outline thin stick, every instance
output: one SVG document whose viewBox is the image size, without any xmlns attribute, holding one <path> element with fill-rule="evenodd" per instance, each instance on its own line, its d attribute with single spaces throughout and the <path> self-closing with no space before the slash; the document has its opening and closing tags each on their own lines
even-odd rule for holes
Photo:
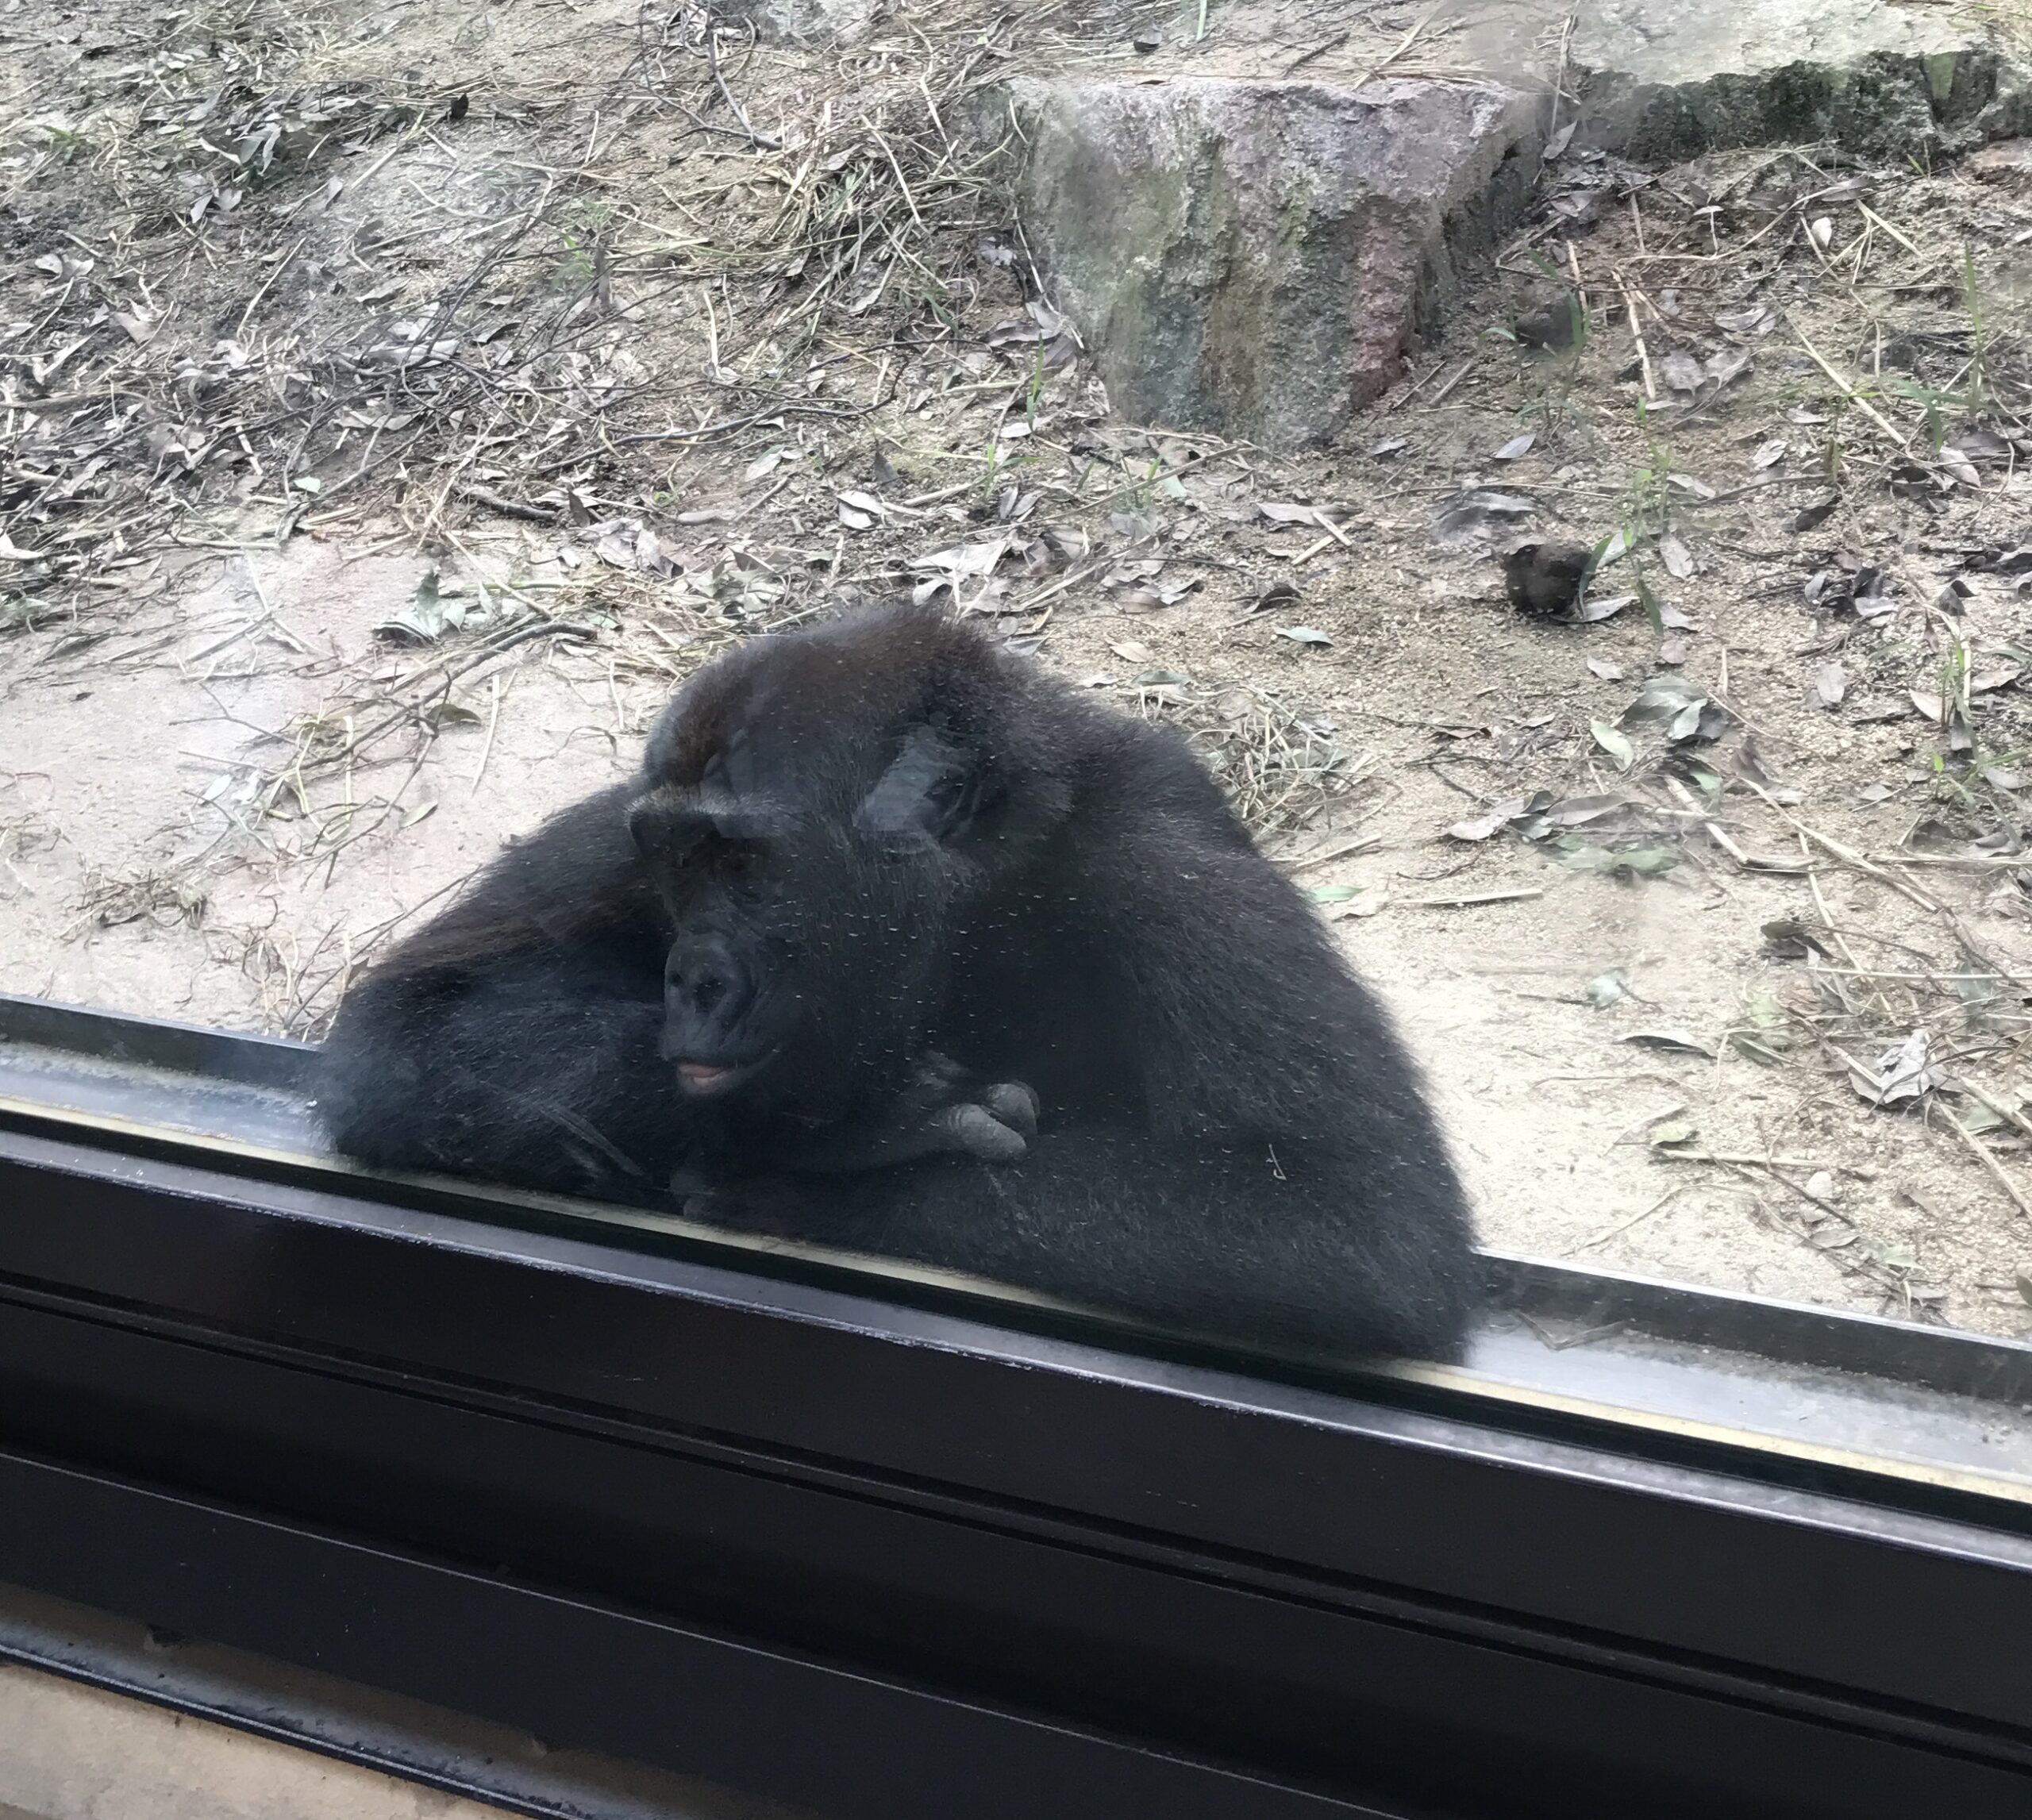
<svg viewBox="0 0 2032 1820">
<path fill-rule="evenodd" d="M 2021 1111 L 2002 1102 L 1980 1087 L 1965 1079 L 1961 1083 L 1970 1094 L 1991 1110 L 2018 1127 L 2027 1135 L 2032 1135 L 2032 1122 Z"/>
<path fill-rule="evenodd" d="M 1865 205 L 1859 202 L 1857 206 L 1860 212 L 1868 222 L 1883 231 L 1916 256 L 1926 257 L 1920 248 L 1891 223 Z"/>
<path fill-rule="evenodd" d="M 1461 382 L 1473 368 L 1475 363 L 1472 358 L 1463 363 L 1432 397 L 1426 408 L 1430 409 L 1441 403 Z"/>
<path fill-rule="evenodd" d="M 1576 15 L 1569 10 L 1562 24 L 1557 63 L 1554 74 L 1553 108 L 1547 132 L 1548 140 L 1557 137 L 1561 103 L 1566 98 L 1564 84 L 1568 68 L 1571 37 L 1576 21 Z M 1569 240 L 1568 248 L 1570 259 L 1573 250 Z"/>
<path fill-rule="evenodd" d="M 2032 1219 L 2032 1206 L 2004 1170 L 1992 1151 L 1950 1111 L 1942 1109 L 1949 1125 L 1988 1170 L 2022 1214 Z"/>
<path fill-rule="evenodd" d="M 1380 836 L 1372 834 L 1362 836 L 1323 852 L 1300 857 L 1283 863 L 1283 869 L 1288 873 L 1294 874 L 1372 848 L 1380 844 Z"/>
<path fill-rule="evenodd" d="M 881 146 L 888 160 L 914 221 L 921 229 L 924 228 L 925 223 L 895 153 L 885 136 L 871 126 L 870 133 Z"/>
<path fill-rule="evenodd" d="M 1401 899 L 1407 906 L 1420 907 L 1466 907 L 1486 904 L 1539 898 L 1545 895 L 1542 888 L 1531 887 L 1453 895 Z"/>
<path fill-rule="evenodd" d="M 1695 1151 L 1653 1145 L 1650 1152 L 1655 1159 L 1707 1164 L 1739 1168 L 1748 1167 L 1770 1169 L 1785 1168 L 1818 1172 L 1824 1165 L 1810 1160 L 1761 1155 Z"/>
<path fill-rule="evenodd" d="M 1930 913 L 1942 914 L 1944 907 L 1922 892 L 1869 860 L 1854 849 L 1802 822 L 1776 801 L 1770 793 L 1753 779 L 1738 774 L 1738 780 L 1771 807 L 1796 831 L 1845 864 L 1885 885 Z"/>
<path fill-rule="evenodd" d="M 559 509 L 541 506 L 514 499 L 477 483 L 464 483 L 457 490 L 461 496 L 487 506 L 502 515 L 552 527 L 559 524 L 563 515 Z"/>
<path fill-rule="evenodd" d="M 1846 379 L 1817 349 L 1788 312 L 1780 312 L 1806 352 L 1811 357 L 1849 401 L 1857 406 L 1903 450 L 1909 450 L 1908 439 L 1855 390 Z"/>
<path fill-rule="evenodd" d="M 483 750 L 469 791 L 469 798 L 477 794 L 485 772 L 495 737 L 502 697 L 500 672 L 497 671 L 491 679 L 491 706 Z"/>
<path fill-rule="evenodd" d="M 1625 301 L 1629 325 L 1639 358 L 1647 401 L 1656 402 L 1658 394 L 1648 348 L 1641 328 L 1635 300 L 1619 269 L 1612 274 Z"/>
<path fill-rule="evenodd" d="M 309 238 L 307 229 L 298 238 L 271 271 L 245 306 L 235 333 L 236 339 L 244 333 L 252 314 Z"/>
<path fill-rule="evenodd" d="M 2024 855 L 1934 855 L 1888 853 L 1869 856 L 1876 863 L 1891 866 L 1980 872 L 2003 868 L 2021 868 L 2027 864 Z"/>
<path fill-rule="evenodd" d="M 1021 602 L 999 609 L 999 612 L 1011 614 L 1028 612 L 1060 594 L 1106 565 L 1107 558 L 1101 558 L 1072 571 L 1056 583 Z"/>
<path fill-rule="evenodd" d="M 1666 780 L 1668 788 L 1699 820 L 1699 823 L 1720 846 L 1740 865 L 1747 869 L 1753 869 L 1753 864 L 1747 854 L 1713 818 L 1703 810 L 1687 787 L 1679 779 L 1668 777 Z"/>
<path fill-rule="evenodd" d="M 1346 87 L 1349 93 L 1355 92 L 1403 57 L 1437 14 L 1445 0 L 1433 0 L 1433 3 L 1414 23 L 1400 41 L 1380 60 Z M 1201 13 L 1203 20 L 1205 10 L 1205 0 L 1202 0 Z"/>
<path fill-rule="evenodd" d="M 1594 1248 L 1629 1230 L 1661 1210 L 1686 1191 L 1683 1188 L 1675 1188 L 1638 1213 L 1613 1226 L 1606 1229 L 1571 1249 L 1568 1255 L 1573 1255 Z"/>
<path fill-rule="evenodd" d="M 779 494 L 790 484 L 795 475 L 786 475 L 764 494 L 749 503 L 737 510 L 732 515 L 733 520 L 738 521 L 752 516 Z"/>
<path fill-rule="evenodd" d="M 752 145 L 760 148 L 775 150 L 782 148 L 780 140 L 757 132 L 729 87 L 721 70 L 717 54 L 718 26 L 709 20 L 704 36 L 710 71 L 719 92 Z"/>
<path fill-rule="evenodd" d="M 1852 970 L 1858 975 L 1868 978 L 1858 957 L 1844 934 L 1835 928 L 1817 875 L 1810 870 L 1807 874 L 1811 893 L 1822 922 Z M 1896 1014 L 1880 984 L 1871 979 L 1871 988 L 1886 1017 L 1895 1019 Z M 1802 849 L 1810 853 L 1811 848 L 1803 835 L 1799 836 Z"/>
<path fill-rule="evenodd" d="M 974 488 L 978 482 L 971 479 L 947 487 L 914 497 L 899 502 L 904 510 L 920 509 L 957 496 Z"/>
</svg>

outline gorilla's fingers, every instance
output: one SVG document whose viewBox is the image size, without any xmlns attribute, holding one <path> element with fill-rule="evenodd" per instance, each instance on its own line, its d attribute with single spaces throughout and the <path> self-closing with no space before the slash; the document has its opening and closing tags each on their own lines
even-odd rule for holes
<svg viewBox="0 0 2032 1820">
<path fill-rule="evenodd" d="M 964 1082 L 968 1072 L 950 1057 L 935 1051 L 926 1051 L 917 1059 L 916 1083 L 920 1090 L 950 1098 Z"/>
<path fill-rule="evenodd" d="M 1027 1149 L 1023 1135 L 1003 1123 L 980 1105 L 966 1104 L 947 1109 L 932 1120 L 933 1127 L 949 1139 L 953 1149 L 983 1160 L 1006 1163 L 1020 1160 Z"/>
<path fill-rule="evenodd" d="M 1040 1105 L 1037 1094 L 1020 1082 L 1005 1082 L 988 1086 L 979 1094 L 980 1102 L 998 1122 L 1027 1137 L 1036 1135 Z"/>
</svg>

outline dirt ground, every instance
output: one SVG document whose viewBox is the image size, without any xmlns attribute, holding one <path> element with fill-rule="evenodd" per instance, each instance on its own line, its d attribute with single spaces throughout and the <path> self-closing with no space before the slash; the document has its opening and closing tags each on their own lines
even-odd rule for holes
<svg viewBox="0 0 2032 1820">
<path fill-rule="evenodd" d="M 0 990 L 233 1026 L 315 1034 L 354 968 L 515 833 L 624 770 L 672 685 L 730 641 L 857 601 L 933 589 L 1083 685 L 1187 729 L 1406 1025 L 1460 1151 L 1490 1245 L 1652 1276 L 2020 1334 L 2032 1315 L 2026 1002 L 2032 969 L 2027 494 L 2032 169 L 1996 152 L 1936 171 L 1865 169 L 1822 147 L 1728 152 L 1663 171 L 1568 155 L 1547 164 L 1539 207 L 1399 387 L 1330 450 L 1298 458 L 1119 422 L 1067 329 L 1037 298 L 995 149 L 969 137 L 972 96 L 1010 71 L 1117 56 L 1149 7 L 1099 17 L 904 7 L 853 52 L 807 51 L 627 3 L 0 4 Z M 1504 552 L 1533 541 L 1591 553 L 1584 624 L 1532 617 L 1506 599 Z M 1394 44 L 1419 10 L 1380 8 L 1375 29 Z"/>
</svg>

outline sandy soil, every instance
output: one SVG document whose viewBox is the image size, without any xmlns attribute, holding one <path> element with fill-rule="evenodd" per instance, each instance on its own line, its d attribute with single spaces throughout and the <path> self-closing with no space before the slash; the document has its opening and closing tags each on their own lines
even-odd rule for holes
<svg viewBox="0 0 2032 1820">
<path fill-rule="evenodd" d="M 1083 364 L 1025 311 L 1023 261 L 993 175 L 944 125 L 1000 67 L 1083 49 L 1052 14 L 988 44 L 963 8 L 910 17 L 852 56 L 731 45 L 722 66 L 765 148 L 736 125 L 701 52 L 621 6 L 371 8 L 240 8 L 160 48 L 126 6 L 0 14 L 17 85 L 1 171 L 0 348 L 14 398 L 87 397 L 5 417 L 0 524 L 17 550 L 0 599 L 0 989 L 237 1026 L 314 1033 L 355 964 L 517 833 L 621 771 L 673 683 L 730 640 L 937 577 L 929 553 L 1006 541 L 990 574 L 958 576 L 959 600 L 1068 677 L 1188 729 L 1406 1025 L 1461 1152 L 1490 1244 L 1652 1275 L 2015 1333 L 2026 1330 L 2026 982 L 2032 975 L 2021 781 L 2032 629 L 2018 587 L 2032 178 L 1859 171 L 1814 149 L 1733 154 L 1669 172 L 1553 164 L 1541 213 L 1399 389 L 1332 450 L 1295 460 L 1117 422 Z M 1530 537 L 1596 544 L 1620 532 L 1631 553 L 1600 568 L 1591 598 L 1638 597 L 1599 624 L 1542 623 L 1504 599 L 1502 550 Z M 159 127 L 164 94 L 254 129 L 350 98 L 325 143 L 257 183 Z M 1922 1030 L 1939 1071 L 1911 1099 L 1873 1105 L 1852 1073 Z M 1716 705 L 1695 738 L 1624 713 L 1661 677 Z M 425 639 L 382 631 L 431 572 L 461 620 Z M 1564 353 L 1516 337 L 1577 283 L 1588 332 Z M 1518 824 L 1536 792 L 1571 825 Z"/>
</svg>

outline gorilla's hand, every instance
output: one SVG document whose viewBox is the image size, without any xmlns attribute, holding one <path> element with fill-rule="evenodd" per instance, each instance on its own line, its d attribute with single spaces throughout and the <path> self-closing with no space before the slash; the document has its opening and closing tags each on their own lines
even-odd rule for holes
<svg viewBox="0 0 2032 1820">
<path fill-rule="evenodd" d="M 671 1177 L 671 1192 L 686 1216 L 733 1229 L 760 1233 L 808 1232 L 822 1208 L 825 1190 L 798 1181 L 797 1175 L 859 1172 L 934 1156 L 959 1155 L 993 1164 L 1019 1161 L 1036 1132 L 1039 1102 L 1032 1090 L 1019 1083 L 979 1083 L 964 1069 L 941 1054 L 928 1052 L 919 1060 L 908 1087 L 879 1118 L 794 1149 L 782 1159 L 785 1174 L 719 1179 L 708 1171 L 681 1166 Z"/>
<path fill-rule="evenodd" d="M 943 1054 L 929 1051 L 918 1059 L 907 1086 L 873 1118 L 818 1134 L 781 1155 L 779 1167 L 799 1173 L 836 1173 L 875 1168 L 937 1155 L 962 1155 L 990 1162 L 1010 1163 L 1021 1160 L 1037 1125 L 1038 1100 L 1030 1089 L 1018 1082 L 983 1083 Z"/>
<path fill-rule="evenodd" d="M 892 1106 L 879 1130 L 864 1133 L 863 1138 L 885 1151 L 880 1161 L 904 1160 L 934 1154 L 961 1154 L 995 1163 L 1020 1160 L 1037 1128 L 1038 1099 L 1030 1088 L 1018 1082 L 980 1083 L 949 1057 L 929 1051 L 919 1060 L 911 1085 Z"/>
</svg>

